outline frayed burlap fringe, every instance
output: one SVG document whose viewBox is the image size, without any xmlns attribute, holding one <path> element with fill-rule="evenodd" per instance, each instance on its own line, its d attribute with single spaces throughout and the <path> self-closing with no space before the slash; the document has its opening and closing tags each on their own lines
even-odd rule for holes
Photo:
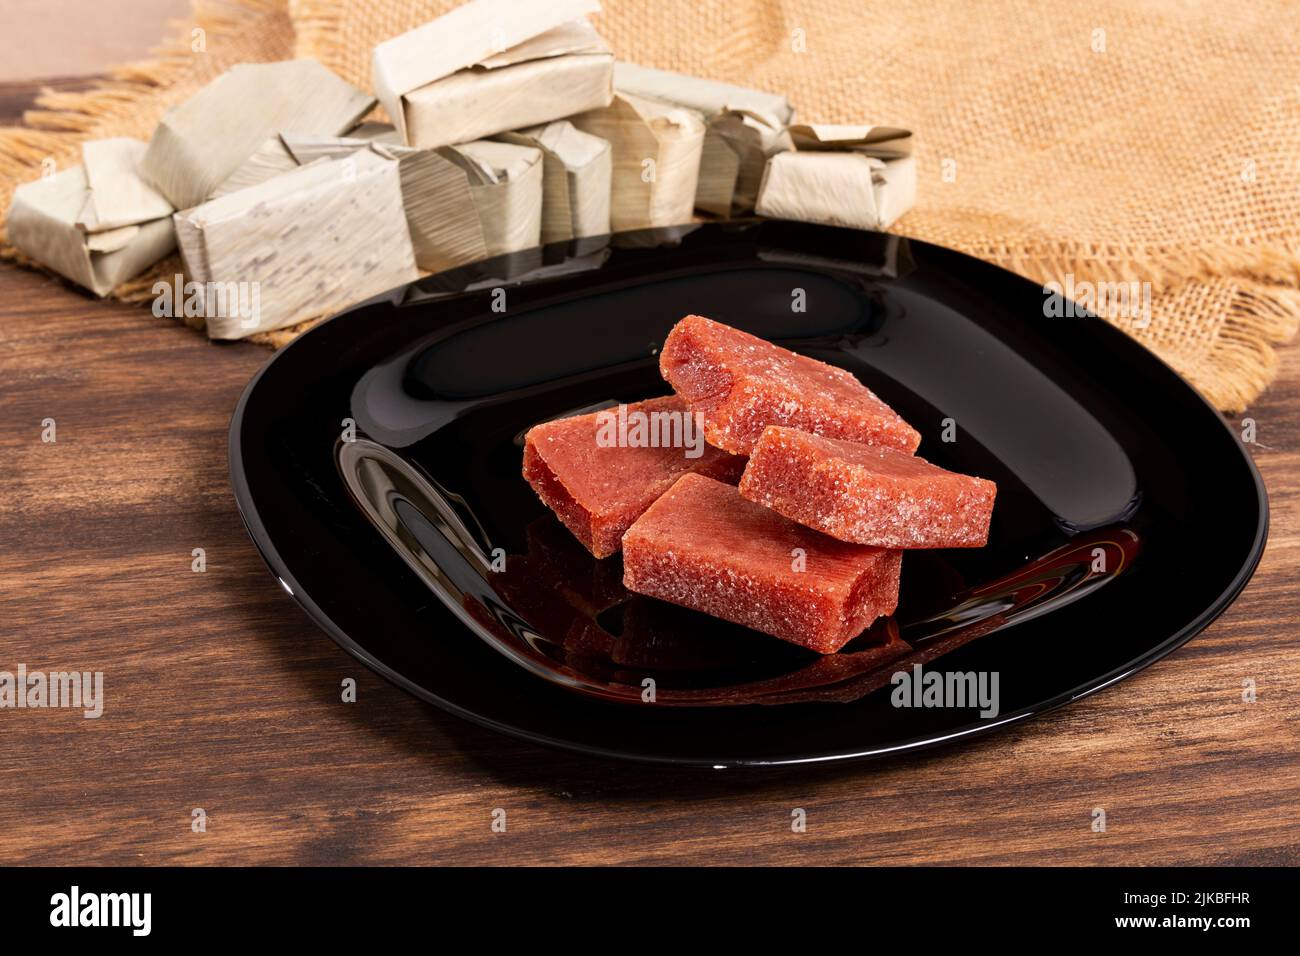
<svg viewBox="0 0 1300 956">
<path fill-rule="evenodd" d="M 1042 282 L 1148 282 L 1152 291 L 1152 321 L 1112 320 L 1165 359 L 1222 410 L 1239 412 L 1255 399 L 1277 372 L 1276 344 L 1294 337 L 1300 322 L 1300 204 L 1279 177 L 1300 143 L 1300 55 L 1295 8 L 1264 1 L 1227 22 L 1213 9 L 1187 11 L 1173 22 L 1117 0 L 1095 0 L 1086 11 L 1064 2 L 1025 6 L 1016 0 L 949 6 L 938 16 L 931 0 L 897 0 L 878 6 L 846 0 L 607 0 L 596 22 L 621 58 L 787 93 L 805 121 L 891 121 L 915 128 L 922 179 L 918 208 L 899 222 L 896 231 L 967 252 Z M 0 129 L 0 209 L 7 209 L 15 185 L 36 177 L 47 157 L 62 167 L 78 162 L 82 140 L 116 134 L 148 138 L 161 113 L 234 63 L 311 55 L 353 82 L 369 88 L 369 49 L 377 42 L 446 11 L 459 0 L 196 0 L 193 17 L 149 62 L 126 65 L 87 93 L 46 93 L 21 128 Z M 126 302 L 149 302 L 154 281 L 181 270 L 174 256 L 113 293 Z M 1259 167 L 1261 193 L 1242 193 L 1230 161 Z M 315 321 L 256 337 L 278 348 Z M 962 184 L 937 185 L 941 163 L 958 160 Z M 205 32 L 206 53 L 193 52 L 195 27 Z M 1104 28 L 1105 59 L 1096 55 L 1097 28 Z M 1211 179 L 1198 174 L 1217 165 L 1224 168 Z M 1078 152 L 1091 134 L 1091 153 Z"/>
</svg>

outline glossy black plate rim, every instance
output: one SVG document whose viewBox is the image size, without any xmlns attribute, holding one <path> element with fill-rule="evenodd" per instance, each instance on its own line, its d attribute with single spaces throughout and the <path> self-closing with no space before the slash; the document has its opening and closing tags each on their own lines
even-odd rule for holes
<svg viewBox="0 0 1300 956">
<path fill-rule="evenodd" d="M 262 380 L 285 355 L 307 337 L 373 302 L 394 299 L 393 289 L 328 318 L 275 352 L 250 379 L 238 401 L 230 423 L 228 453 L 232 490 L 245 528 L 266 565 L 290 596 L 333 641 L 368 668 L 415 697 L 480 727 L 539 745 L 595 757 L 655 765 L 719 769 L 771 767 L 863 761 L 946 746 L 960 740 L 974 739 L 1090 696 L 1137 673 L 1181 647 L 1216 620 L 1245 588 L 1263 556 L 1271 523 L 1267 491 L 1257 466 L 1220 412 L 1158 356 L 1120 330 L 1098 319 L 1097 330 L 1115 348 L 1135 350 L 1177 386 L 1191 393 L 1209 415 L 1230 434 L 1253 483 L 1259 515 L 1250 551 L 1227 587 L 1191 622 L 1126 664 L 1063 693 L 981 725 L 941 737 L 923 736 L 884 747 L 834 751 L 809 755 L 713 759 L 632 752 L 591 745 L 501 722 L 434 694 L 373 657 L 322 610 L 290 572 L 262 522 L 246 477 L 241 435 L 247 403 Z M 922 247 L 931 247 L 1026 281 L 1023 276 L 958 251 L 909 238 L 907 242 Z"/>
</svg>

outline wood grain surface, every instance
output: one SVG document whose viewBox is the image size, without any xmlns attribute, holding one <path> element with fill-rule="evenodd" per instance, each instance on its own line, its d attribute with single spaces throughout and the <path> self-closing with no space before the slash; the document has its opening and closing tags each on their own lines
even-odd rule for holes
<svg viewBox="0 0 1300 956">
<path fill-rule="evenodd" d="M 751 772 L 684 772 L 580 758 L 497 736 L 422 704 L 368 672 L 318 631 L 269 575 L 242 527 L 230 490 L 226 461 L 228 420 L 244 384 L 271 353 L 249 344 L 220 345 L 144 309 L 98 302 L 50 277 L 0 263 L 0 669 L 104 671 L 106 705 L 96 721 L 72 710 L 0 710 L 0 859 L 6 863 L 550 864 L 557 863 L 1295 864 L 1300 861 L 1300 695 L 1300 597 L 1300 346 L 1285 349 L 1283 376 L 1249 414 L 1258 424 L 1255 456 L 1271 493 L 1272 531 L 1260 570 L 1239 600 L 1208 630 L 1155 667 L 1073 706 L 961 747 L 873 764 Z M 356 678 L 358 701 L 341 702 L 341 681 Z M 807 833 L 791 832 L 793 809 L 807 812 Z M 207 571 L 191 571 L 192 548 L 206 551 Z M 41 441 L 46 418 L 57 420 L 57 442 Z M 1094 808 L 1106 810 L 1106 832 L 1092 830 Z M 506 810 L 506 833 L 492 832 L 497 808 Z M 1246 678 L 1256 681 L 1257 701 L 1242 701 Z M 206 812 L 206 832 L 191 827 L 195 807 Z"/>
</svg>

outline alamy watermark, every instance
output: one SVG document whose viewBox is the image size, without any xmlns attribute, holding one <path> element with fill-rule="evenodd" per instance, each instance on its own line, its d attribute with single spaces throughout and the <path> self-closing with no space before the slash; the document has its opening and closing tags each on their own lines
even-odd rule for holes
<svg viewBox="0 0 1300 956">
<path fill-rule="evenodd" d="M 257 328 L 260 324 L 260 283 L 241 281 L 219 282 L 213 281 L 202 283 L 195 281 L 185 282 L 182 274 L 174 274 L 172 281 L 160 280 L 155 282 L 151 290 L 155 297 L 151 310 L 156 317 L 225 318 L 237 318 L 243 328 Z"/>
<path fill-rule="evenodd" d="M 152 895 L 148 892 L 95 893 L 82 891 L 78 885 L 72 885 L 68 893 L 54 893 L 50 899 L 51 910 L 49 920 L 51 926 L 58 928 L 97 927 L 116 927 L 129 928 L 136 937 L 148 936 L 151 931 L 151 911 Z"/>
<path fill-rule="evenodd" d="M 1076 281 L 1073 273 L 1066 273 L 1064 284 L 1052 280 L 1044 284 L 1044 316 L 1051 318 L 1075 318 L 1093 314 L 1110 320 L 1131 319 L 1133 328 L 1141 329 L 1149 326 L 1151 319 L 1152 288 L 1150 282 L 1106 282 Z"/>
<path fill-rule="evenodd" d="M 913 665 L 911 671 L 896 671 L 891 676 L 891 683 L 896 686 L 891 695 L 891 704 L 897 708 L 980 708 L 980 717 L 987 719 L 996 718 L 1000 712 L 999 672 L 957 672 L 925 671 L 919 663 Z"/>
<path fill-rule="evenodd" d="M 15 672 L 0 671 L 0 709 L 40 709 L 59 708 L 82 709 L 85 719 L 97 719 L 102 715 L 104 706 L 103 673 L 71 671 L 29 672 L 25 664 L 19 664 Z"/>
<path fill-rule="evenodd" d="M 684 411 L 629 411 L 627 404 L 619 404 L 616 409 L 608 409 L 597 413 L 597 427 L 596 442 L 599 447 L 662 448 L 682 448 L 686 458 L 696 459 L 702 456 L 705 447 L 703 414 Z"/>
</svg>

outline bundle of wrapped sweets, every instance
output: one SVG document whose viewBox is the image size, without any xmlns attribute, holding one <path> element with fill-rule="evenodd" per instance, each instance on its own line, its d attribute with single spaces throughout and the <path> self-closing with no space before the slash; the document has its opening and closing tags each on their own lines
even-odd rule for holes
<svg viewBox="0 0 1300 956">
<path fill-rule="evenodd" d="M 472 0 L 437 19 L 381 43 L 373 50 L 373 93 L 356 87 L 312 59 L 237 65 L 164 115 L 149 141 L 114 139 L 84 143 L 83 164 L 19 187 L 8 214 L 8 239 L 21 253 L 102 297 L 179 248 L 185 271 L 186 316 L 201 320 L 211 338 L 241 338 L 326 315 L 427 274 L 545 244 L 689 222 L 697 214 L 722 217 L 760 215 L 870 229 L 885 229 L 914 203 L 916 179 L 908 131 L 889 127 L 797 125 L 791 103 L 779 95 L 616 61 L 586 16 L 599 11 L 597 0 Z M 228 303 L 251 301 L 258 307 L 231 311 Z M 230 295 L 250 287 L 257 295 Z"/>
</svg>

